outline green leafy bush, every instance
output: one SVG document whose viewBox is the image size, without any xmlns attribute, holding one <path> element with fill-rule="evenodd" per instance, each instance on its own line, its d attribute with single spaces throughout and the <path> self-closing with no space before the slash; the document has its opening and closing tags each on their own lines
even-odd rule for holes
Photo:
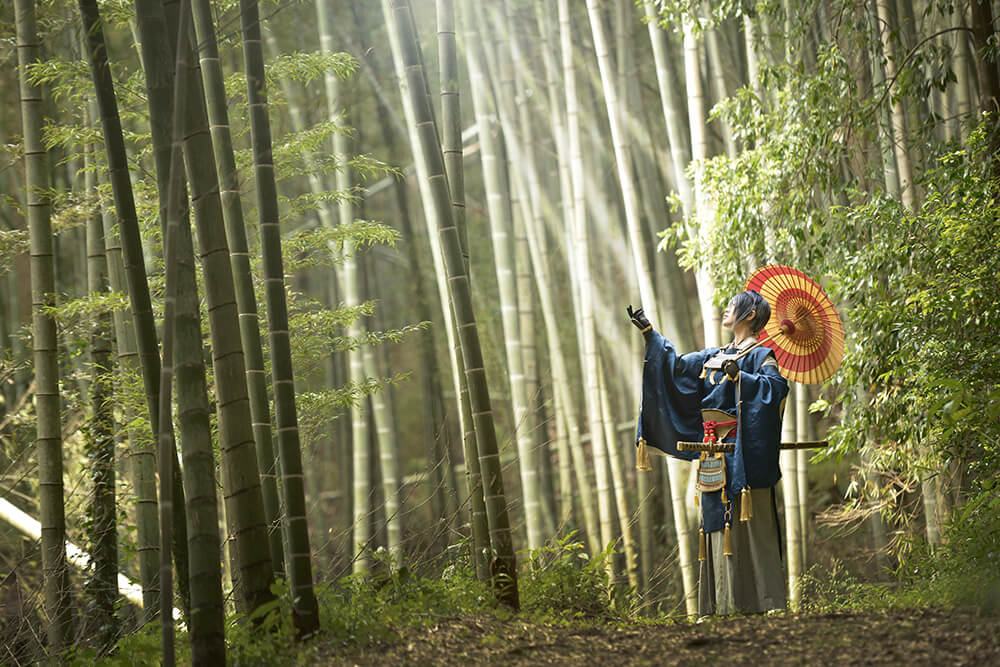
<svg viewBox="0 0 1000 667">
<path fill-rule="evenodd" d="M 486 583 L 477 581 L 468 560 L 460 556 L 446 567 L 440 578 L 421 576 L 406 566 L 395 563 L 383 548 L 374 553 L 372 573 L 345 577 L 335 585 L 320 588 L 318 593 L 322 629 L 339 644 L 365 646 L 377 641 L 397 639 L 402 629 L 427 625 L 440 617 L 480 613 L 495 606 L 493 594 Z"/>
<path fill-rule="evenodd" d="M 889 590 L 886 586 L 862 582 L 839 561 L 835 560 L 829 568 L 815 565 L 802 575 L 800 586 L 800 611 L 806 613 L 828 613 L 838 611 L 871 611 L 885 608 L 889 603 Z"/>
<path fill-rule="evenodd" d="M 519 585 L 522 611 L 543 621 L 577 619 L 612 620 L 631 614 L 632 598 L 631 591 L 615 592 L 611 587 L 608 574 L 608 565 L 614 553 L 613 545 L 593 557 L 587 554 L 585 546 L 572 533 L 530 553 L 528 569 L 520 576 Z"/>
</svg>

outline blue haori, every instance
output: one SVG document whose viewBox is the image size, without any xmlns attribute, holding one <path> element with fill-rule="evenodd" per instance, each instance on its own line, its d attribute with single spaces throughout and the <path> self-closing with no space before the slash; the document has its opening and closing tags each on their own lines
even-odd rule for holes
<svg viewBox="0 0 1000 667">
<path fill-rule="evenodd" d="M 743 490 L 771 488 L 781 479 L 779 460 L 782 406 L 788 391 L 787 380 L 781 376 L 771 350 L 765 347 L 753 349 L 738 361 L 741 408 L 737 410 L 736 383 L 720 372 L 704 372 L 705 364 L 718 353 L 737 352 L 735 348 L 713 348 L 679 356 L 672 343 L 653 330 L 647 340 L 642 383 L 642 396 L 635 440 L 644 439 L 647 445 L 662 453 L 686 460 L 698 459 L 699 451 L 677 451 L 677 441 L 701 441 L 704 437 L 702 410 L 719 410 L 740 421 L 736 433 L 734 452 L 725 454 L 727 504 L 722 502 L 722 490 L 701 494 L 702 528 L 706 533 L 721 531 L 725 525 L 726 509 Z M 744 341 L 741 349 L 745 349 L 755 341 Z"/>
</svg>

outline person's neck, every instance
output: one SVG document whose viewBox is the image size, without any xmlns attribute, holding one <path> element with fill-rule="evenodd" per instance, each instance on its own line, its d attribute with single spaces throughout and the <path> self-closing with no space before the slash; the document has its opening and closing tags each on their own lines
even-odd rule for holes
<svg viewBox="0 0 1000 667">
<path fill-rule="evenodd" d="M 733 345 L 739 347 L 742 343 L 748 339 L 753 338 L 753 335 L 748 326 L 733 326 Z"/>
</svg>

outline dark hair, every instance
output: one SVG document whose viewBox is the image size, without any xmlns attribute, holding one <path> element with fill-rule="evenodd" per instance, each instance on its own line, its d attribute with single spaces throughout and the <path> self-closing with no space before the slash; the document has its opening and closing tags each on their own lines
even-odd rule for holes
<svg viewBox="0 0 1000 667">
<path fill-rule="evenodd" d="M 770 318 L 770 306 L 761 294 L 754 290 L 747 290 L 732 297 L 730 304 L 733 308 L 734 316 L 734 322 L 738 322 L 750 317 L 751 313 L 755 313 L 749 323 L 752 334 L 756 335 L 763 328 Z"/>
</svg>

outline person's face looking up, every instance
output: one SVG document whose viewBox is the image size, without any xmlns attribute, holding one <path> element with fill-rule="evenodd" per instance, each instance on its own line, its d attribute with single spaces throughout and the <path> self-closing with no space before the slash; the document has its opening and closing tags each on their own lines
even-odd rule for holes
<svg viewBox="0 0 1000 667">
<path fill-rule="evenodd" d="M 727 328 L 731 328 L 735 322 L 735 309 L 733 303 L 730 303 L 723 312 L 721 325 Z"/>
</svg>

